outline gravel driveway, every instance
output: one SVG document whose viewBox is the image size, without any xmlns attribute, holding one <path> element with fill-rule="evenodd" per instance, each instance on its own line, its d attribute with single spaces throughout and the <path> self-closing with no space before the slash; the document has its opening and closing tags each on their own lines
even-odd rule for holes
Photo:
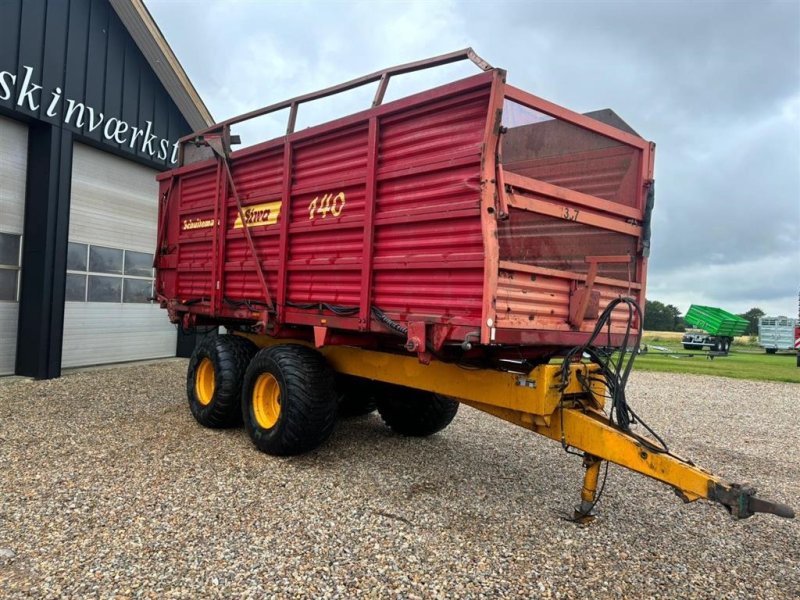
<svg viewBox="0 0 800 600">
<path fill-rule="evenodd" d="M 800 530 L 798 523 L 762 514 L 737 523 L 721 508 L 700 502 L 684 506 L 668 487 L 612 466 L 596 522 L 584 528 L 560 519 L 577 501 L 583 472 L 578 458 L 566 455 L 557 444 L 463 406 L 451 427 L 427 440 L 394 437 L 375 415 L 341 422 L 329 443 L 311 455 L 282 460 L 256 452 L 243 430 L 214 431 L 201 428 L 190 416 L 185 399 L 185 361 L 179 360 L 76 373 L 48 382 L 0 382 L 0 597 L 328 597 L 615 597 L 800 598 Z M 636 372 L 629 385 L 629 402 L 682 454 L 734 481 L 754 481 L 764 497 L 800 506 L 800 418 L 797 411 L 800 385 Z"/>
</svg>

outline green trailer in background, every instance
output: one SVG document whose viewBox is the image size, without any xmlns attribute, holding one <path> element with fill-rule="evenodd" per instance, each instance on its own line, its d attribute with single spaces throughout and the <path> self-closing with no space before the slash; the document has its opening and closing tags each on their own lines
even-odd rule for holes
<svg viewBox="0 0 800 600">
<path fill-rule="evenodd" d="M 728 352 L 734 337 L 744 334 L 749 324 L 747 320 L 719 308 L 696 305 L 691 305 L 684 319 L 685 323 L 695 329 L 686 331 L 682 339 L 683 349 L 692 350 L 701 350 L 707 347 L 713 351 Z"/>
</svg>

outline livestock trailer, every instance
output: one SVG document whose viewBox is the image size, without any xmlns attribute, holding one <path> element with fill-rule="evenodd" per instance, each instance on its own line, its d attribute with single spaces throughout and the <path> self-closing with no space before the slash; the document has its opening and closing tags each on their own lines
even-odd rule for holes
<svg viewBox="0 0 800 600">
<path fill-rule="evenodd" d="M 791 351 L 795 350 L 795 330 L 800 324 L 800 319 L 788 318 L 783 316 L 779 317 L 769 317 L 765 316 L 759 318 L 758 327 L 758 345 L 765 349 L 766 353 L 770 354 L 774 354 L 781 350 L 787 350 Z"/>
<path fill-rule="evenodd" d="M 257 448 L 275 455 L 295 454 L 315 448 L 329 436 L 339 410 L 377 410 L 390 428 L 404 435 L 430 435 L 448 426 L 461 402 L 550 437 L 583 453 L 586 475 L 576 518 L 587 520 L 596 501 L 601 460 L 616 462 L 674 486 L 685 500 L 716 499 L 740 518 L 763 510 L 787 516 L 791 509 L 755 498 L 752 488 L 733 485 L 672 454 L 658 437 L 648 437 L 633 429 L 638 419 L 625 401 L 624 389 L 640 335 L 653 203 L 653 147 L 610 111 L 582 116 L 506 83 L 506 71 L 491 67 L 470 49 L 388 69 L 230 119 L 180 140 L 179 167 L 160 175 L 155 294 L 172 321 L 184 327 L 225 325 L 229 334 L 205 340 L 188 363 L 187 387 L 190 409 L 200 424 L 218 428 L 243 422 Z M 377 87 L 371 108 L 315 127 L 295 131 L 297 111 L 302 104 L 373 82 Z M 469 58 L 481 73 L 391 102 L 382 102 L 392 76 Z M 289 112 L 286 135 L 234 151 L 236 125 L 284 108 Z"/>
</svg>

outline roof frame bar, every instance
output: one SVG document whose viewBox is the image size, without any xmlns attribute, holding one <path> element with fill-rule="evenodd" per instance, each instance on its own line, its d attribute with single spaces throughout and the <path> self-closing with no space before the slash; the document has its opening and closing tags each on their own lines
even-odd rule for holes
<svg viewBox="0 0 800 600">
<path fill-rule="evenodd" d="M 189 141 L 206 134 L 218 133 L 230 128 L 230 126 L 286 108 L 290 109 L 286 133 L 287 135 L 294 132 L 299 105 L 308 102 L 337 94 L 378 81 L 380 82 L 372 103 L 373 107 L 379 106 L 383 101 L 391 77 L 412 72 L 445 65 L 464 60 L 470 60 L 483 71 L 490 71 L 493 67 L 474 52 L 472 48 L 469 47 L 461 50 L 417 61 L 391 67 L 336 85 L 317 91 L 298 96 L 254 110 L 250 112 L 225 120 L 200 131 L 181 138 L 181 142 Z"/>
</svg>

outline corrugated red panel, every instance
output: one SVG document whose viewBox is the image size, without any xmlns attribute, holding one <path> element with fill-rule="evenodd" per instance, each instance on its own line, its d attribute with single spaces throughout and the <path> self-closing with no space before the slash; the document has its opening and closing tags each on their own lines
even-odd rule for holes
<svg viewBox="0 0 800 600">
<path fill-rule="evenodd" d="M 210 273 L 208 269 L 202 268 L 196 271 L 190 268 L 182 267 L 178 279 L 176 292 L 179 299 L 184 300 L 191 300 L 201 298 L 209 298 L 212 290 Z"/>
<path fill-rule="evenodd" d="M 225 276 L 225 298 L 229 301 L 251 301 L 255 299 L 263 298 L 262 288 L 256 273 L 253 262 L 249 261 L 241 264 L 240 268 L 234 269 L 229 267 L 226 271 Z M 277 279 L 276 270 L 274 269 L 265 271 L 267 282 L 271 290 L 276 289 Z"/>
<path fill-rule="evenodd" d="M 575 279 L 565 272 L 562 277 L 523 272 L 504 268 L 500 273 L 497 291 L 497 327 L 553 330 L 569 332 L 571 328 L 567 320 L 569 313 L 570 296 L 574 289 Z M 626 296 L 635 291 L 624 286 L 596 283 L 593 289 L 600 292 L 600 302 L 601 310 L 610 302 L 621 295 Z M 619 307 L 612 312 L 612 332 L 623 332 L 627 322 L 628 313 L 627 308 Z M 594 329 L 595 319 L 588 319 L 582 324 L 581 331 L 590 332 Z"/>
<path fill-rule="evenodd" d="M 294 145 L 294 162 L 293 166 L 294 188 L 299 189 L 312 188 L 350 179 L 364 180 L 366 175 L 366 164 L 368 148 L 366 123 L 359 123 L 358 125 L 298 144 Z"/>
<path fill-rule="evenodd" d="M 363 236 L 363 220 L 365 204 L 365 184 L 343 185 L 335 181 L 322 182 L 322 189 L 318 191 L 300 193 L 294 192 L 291 198 L 291 220 L 290 229 L 292 236 L 290 251 L 294 255 L 294 246 L 296 239 L 307 239 L 319 235 L 326 236 L 348 227 L 361 227 Z M 337 252 L 339 248 L 329 247 L 326 251 Z"/>
<path fill-rule="evenodd" d="M 384 178 L 378 183 L 377 219 L 387 219 L 409 215 L 427 213 L 439 213 L 466 210 L 479 210 L 480 197 L 479 156 L 477 160 L 463 160 L 460 166 L 446 165 L 433 170 L 426 169 L 412 175 Z"/>
<path fill-rule="evenodd" d="M 483 270 L 477 267 L 471 268 L 447 268 L 416 270 L 380 269 L 376 266 L 374 277 L 374 304 L 386 311 L 402 315 L 404 319 L 410 315 L 417 316 L 431 316 L 438 320 L 444 316 L 461 317 L 460 322 L 478 324 L 482 300 Z"/>
<path fill-rule="evenodd" d="M 212 207 L 216 197 L 216 166 L 212 166 L 187 175 L 181 178 L 180 183 L 179 204 L 180 212 L 189 211 L 198 207 Z"/>
<path fill-rule="evenodd" d="M 479 157 L 484 133 L 483 125 L 486 121 L 488 108 L 488 89 L 443 99 L 382 119 L 380 130 L 379 175 L 398 169 L 407 169 L 416 165 L 432 164 L 468 154 Z"/>
<path fill-rule="evenodd" d="M 373 246 L 375 268 L 373 298 L 375 305 L 386 311 L 406 316 L 459 317 L 478 324 L 481 316 L 484 247 L 480 216 L 480 162 L 484 129 L 488 108 L 488 89 L 432 103 L 392 117 L 381 123 L 378 171 L 379 176 Z"/>
<path fill-rule="evenodd" d="M 361 270 L 334 270 L 315 269 L 311 270 L 291 270 L 288 277 L 288 292 L 287 297 L 289 301 L 297 304 L 308 303 L 327 303 L 343 307 L 353 307 L 358 306 L 361 291 L 360 278 Z"/>
<path fill-rule="evenodd" d="M 214 221 L 214 204 L 216 196 L 217 170 L 215 165 L 198 171 L 182 178 L 178 187 L 179 209 L 175 238 L 177 242 L 177 270 L 176 291 L 177 297 L 183 299 L 210 298 L 212 285 L 211 273 L 214 259 L 212 243 L 215 229 L 206 226 Z"/>
</svg>

